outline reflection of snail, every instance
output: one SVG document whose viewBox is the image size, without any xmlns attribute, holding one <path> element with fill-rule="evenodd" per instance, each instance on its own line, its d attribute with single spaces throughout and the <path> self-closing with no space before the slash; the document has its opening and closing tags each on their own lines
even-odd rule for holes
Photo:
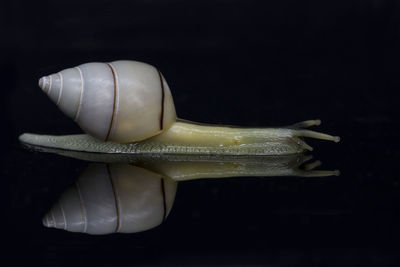
<svg viewBox="0 0 400 267">
<path fill-rule="evenodd" d="M 85 171 L 74 185 L 65 192 L 42 221 L 45 226 L 63 229 L 74 232 L 82 232 L 92 234 L 107 234 L 115 232 L 130 233 L 143 231 L 155 227 L 164 221 L 172 207 L 176 191 L 177 183 L 171 179 L 163 177 L 158 174 L 139 167 L 126 164 L 116 164 L 110 165 L 94 164 Z"/>
<path fill-rule="evenodd" d="M 176 120 L 176 113 L 170 90 L 160 71 L 150 65 L 134 61 L 116 61 L 109 63 L 91 63 L 80 65 L 40 79 L 39 85 L 59 107 L 65 114 L 73 118 L 86 133 L 102 141 L 109 141 L 128 144 L 121 144 L 109 143 L 105 145 L 98 141 L 86 136 L 72 136 L 56 137 L 25 134 L 20 137 L 21 141 L 25 143 L 46 146 L 53 146 L 67 149 L 73 146 L 75 150 L 86 151 L 116 153 L 115 151 L 123 151 L 127 153 L 207 154 L 236 155 L 279 155 L 296 153 L 312 149 L 300 138 L 308 137 L 334 141 L 338 142 L 340 138 L 329 135 L 303 129 L 307 127 L 320 124 L 319 120 L 306 121 L 288 127 L 278 128 L 246 128 L 223 126 L 203 125 L 186 121 Z"/>
<path fill-rule="evenodd" d="M 223 158 L 219 159 L 205 158 L 190 161 L 189 157 L 182 161 L 178 157 L 165 160 L 137 161 L 136 166 L 127 164 L 93 164 L 81 175 L 77 182 L 62 195 L 42 221 L 45 226 L 63 229 L 75 232 L 82 232 L 92 234 L 107 234 L 116 232 L 129 233 L 139 232 L 155 227 L 164 221 L 172 207 L 177 187 L 177 181 L 182 181 L 203 178 L 217 178 L 239 176 L 321 176 L 339 175 L 338 171 L 313 170 L 320 162 L 309 163 L 302 168 L 298 167 L 312 157 L 301 154 L 287 156 L 269 157 L 249 157 L 232 159 L 228 161 Z"/>
</svg>

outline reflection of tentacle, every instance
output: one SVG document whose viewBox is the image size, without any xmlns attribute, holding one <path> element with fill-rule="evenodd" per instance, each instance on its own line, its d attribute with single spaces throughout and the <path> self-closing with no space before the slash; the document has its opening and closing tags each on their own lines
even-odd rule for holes
<svg viewBox="0 0 400 267">
<path fill-rule="evenodd" d="M 321 124 L 321 120 L 317 119 L 313 120 L 309 120 L 303 121 L 296 123 L 291 126 L 293 128 L 307 128 L 313 126 L 317 126 Z"/>
<path fill-rule="evenodd" d="M 300 167 L 295 170 L 294 173 L 296 176 L 307 177 L 316 177 L 335 176 L 339 176 L 341 171 L 337 170 L 313 170 L 318 167 L 322 165 L 321 161 L 317 160 L 316 161 L 306 164 L 301 169 Z M 299 165 L 300 166 L 305 162 Z"/>
<path fill-rule="evenodd" d="M 340 175 L 340 171 L 338 170 L 313 170 L 309 171 L 305 170 L 299 170 L 296 172 L 296 176 L 307 177 L 319 177 L 334 176 L 338 176 Z"/>
<path fill-rule="evenodd" d="M 304 165 L 304 170 L 308 171 L 312 170 L 317 167 L 321 165 L 321 163 L 318 159 L 317 161 L 315 161 L 311 163 Z"/>
<path fill-rule="evenodd" d="M 311 155 L 303 155 L 303 157 L 301 159 L 299 166 L 300 166 L 306 162 L 307 162 L 313 158 L 313 156 Z"/>
</svg>

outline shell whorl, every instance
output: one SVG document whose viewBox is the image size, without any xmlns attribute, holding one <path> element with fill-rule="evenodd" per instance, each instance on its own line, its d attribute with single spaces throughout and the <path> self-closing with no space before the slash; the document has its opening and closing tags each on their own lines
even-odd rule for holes
<svg viewBox="0 0 400 267">
<path fill-rule="evenodd" d="M 140 232 L 157 226 L 163 222 L 171 210 L 176 192 L 177 183 L 171 179 L 138 167 L 126 164 L 93 164 L 85 170 L 75 184 L 65 191 L 60 198 L 43 218 L 43 225 L 47 227 L 62 229 L 73 232 L 79 232 L 93 234 L 108 234 L 117 232 L 128 233 Z"/>
<path fill-rule="evenodd" d="M 176 114 L 171 92 L 162 74 L 153 66 L 135 61 L 116 61 L 109 63 L 88 63 L 72 68 L 66 69 L 54 74 L 43 77 L 39 80 L 39 86 L 64 113 L 75 120 L 82 129 L 89 134 L 99 139 L 107 141 L 126 142 L 140 141 L 155 135 L 167 129 L 176 119 Z"/>
</svg>

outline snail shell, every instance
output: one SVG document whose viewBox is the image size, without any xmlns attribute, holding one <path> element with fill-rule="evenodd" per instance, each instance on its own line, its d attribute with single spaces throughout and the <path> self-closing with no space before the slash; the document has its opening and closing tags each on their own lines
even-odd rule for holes
<svg viewBox="0 0 400 267">
<path fill-rule="evenodd" d="M 93 164 L 86 169 L 75 184 L 66 191 L 43 218 L 43 224 L 47 227 L 58 228 L 73 232 L 80 232 L 92 234 L 107 234 L 116 232 L 129 233 L 144 231 L 157 226 L 165 220 L 171 210 L 177 189 L 177 183 L 169 178 L 165 178 L 158 174 L 139 167 L 126 164 Z"/>
<path fill-rule="evenodd" d="M 124 60 L 107 63 L 89 63 L 63 70 L 55 74 L 43 77 L 39 81 L 39 86 L 66 115 L 74 119 L 85 132 L 99 139 L 107 141 L 114 141 L 123 143 L 143 140 L 160 133 L 171 126 L 176 120 L 176 113 L 171 93 L 168 85 L 160 71 L 148 64 L 135 61 Z"/>
</svg>

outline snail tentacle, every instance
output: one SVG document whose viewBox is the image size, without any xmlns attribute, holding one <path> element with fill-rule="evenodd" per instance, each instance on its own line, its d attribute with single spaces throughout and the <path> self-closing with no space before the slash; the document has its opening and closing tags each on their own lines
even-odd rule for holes
<svg viewBox="0 0 400 267">
<path fill-rule="evenodd" d="M 324 140 L 336 142 L 336 143 L 340 141 L 340 137 L 338 136 L 334 136 L 327 134 L 322 133 L 310 130 L 300 129 L 298 130 L 293 130 L 293 136 L 302 137 L 307 137 L 311 138 Z"/>
<path fill-rule="evenodd" d="M 322 165 L 321 161 L 317 160 L 310 163 L 304 164 L 306 162 L 312 158 L 312 156 L 310 156 L 310 157 L 302 161 L 302 163 L 294 170 L 293 175 L 297 176 L 306 177 L 320 177 L 335 176 L 339 176 L 341 171 L 337 170 L 313 170 L 316 168 Z M 300 166 L 304 166 L 302 167 L 300 169 Z"/>
<path fill-rule="evenodd" d="M 291 126 L 291 127 L 296 128 L 307 128 L 313 126 L 319 126 L 321 124 L 321 120 L 320 119 L 316 119 L 314 120 L 308 120 L 299 122 L 292 125 Z"/>
<path fill-rule="evenodd" d="M 298 143 L 304 150 L 313 151 L 313 148 L 305 142 L 305 141 L 298 138 L 297 143 L 298 141 Z"/>
<path fill-rule="evenodd" d="M 322 164 L 321 161 L 317 160 L 316 161 L 309 163 L 304 166 L 304 170 L 312 170 L 321 165 Z"/>
<path fill-rule="evenodd" d="M 305 177 L 321 177 L 334 176 L 338 176 L 340 175 L 340 171 L 338 170 L 300 170 L 300 169 L 296 171 L 294 175 L 296 176 Z"/>
</svg>

